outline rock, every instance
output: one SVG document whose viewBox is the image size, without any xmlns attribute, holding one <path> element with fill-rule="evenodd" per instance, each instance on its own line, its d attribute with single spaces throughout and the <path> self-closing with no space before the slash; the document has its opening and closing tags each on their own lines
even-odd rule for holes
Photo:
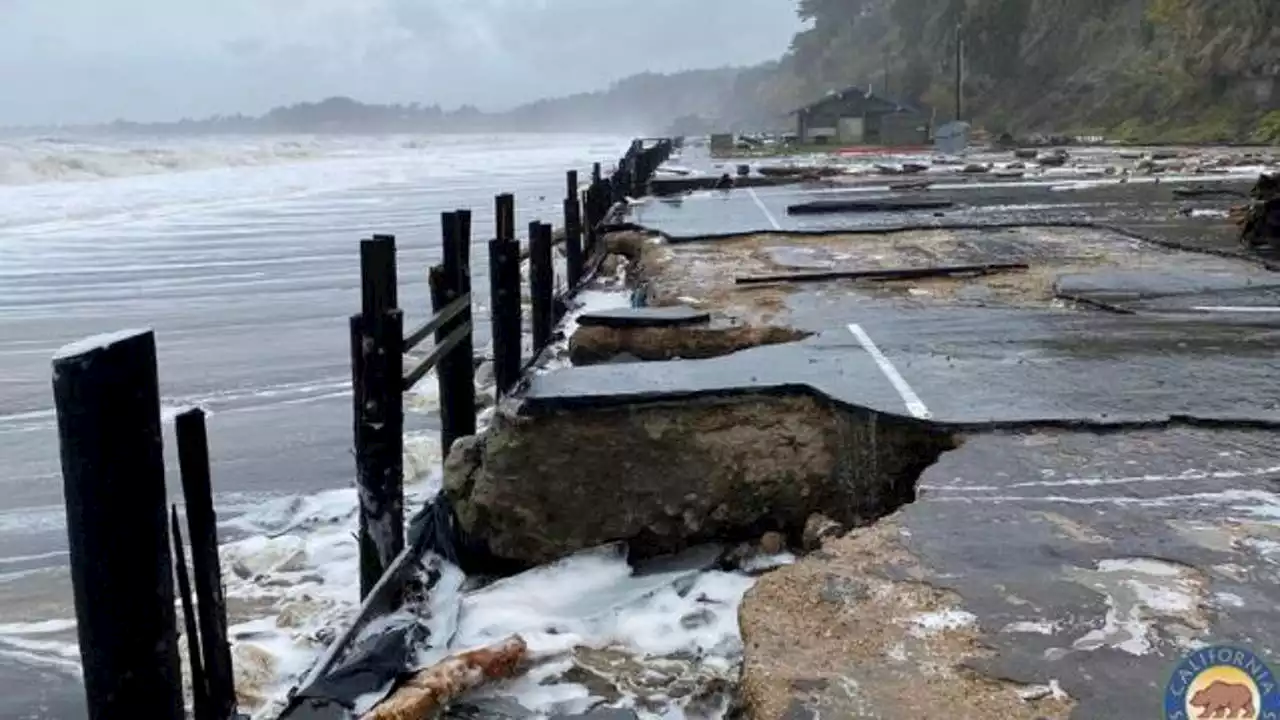
<svg viewBox="0 0 1280 720">
<path fill-rule="evenodd" d="M 445 720 L 530 720 L 537 715 L 521 705 L 513 699 L 508 697 L 490 697 L 455 703 L 447 710 L 444 716 Z"/>
<path fill-rule="evenodd" d="M 696 310 L 687 306 L 679 305 L 664 307 L 619 308 L 585 313 L 578 318 L 578 325 L 586 327 L 634 328 L 643 327 L 676 327 L 709 323 L 710 319 L 709 313 Z"/>
<path fill-rule="evenodd" d="M 806 552 L 812 552 L 821 548 L 823 541 L 828 538 L 837 536 L 843 532 L 843 528 L 840 524 L 823 514 L 819 513 L 814 513 L 807 518 L 802 537 L 802 549 Z"/>
<path fill-rule="evenodd" d="M 1250 194 L 1250 202 L 1242 210 L 1235 213 L 1240 230 L 1240 240 L 1246 247 L 1275 246 L 1280 242 L 1280 174 L 1276 175 L 1261 175 Z"/>
<path fill-rule="evenodd" d="M 232 645 L 232 653 L 236 693 L 241 709 L 254 710 L 265 704 L 274 688 L 277 674 L 278 660 L 273 654 L 256 644 L 242 642 Z"/>
<path fill-rule="evenodd" d="M 445 492 L 454 505 L 461 529 L 498 559 L 531 566 L 612 541 L 628 541 L 633 557 L 651 557 L 711 541 L 746 540 L 765 525 L 799 536 L 808 517 L 815 512 L 835 513 L 837 521 L 852 524 L 879 516 L 909 499 L 911 482 L 903 481 L 955 443 L 949 434 L 927 423 L 862 411 L 854 412 L 805 396 L 746 395 L 558 411 L 500 408 L 483 442 L 460 441 L 445 466 Z"/>
<path fill-rule="evenodd" d="M 625 258 L 616 254 L 609 254 L 601 262 L 599 270 L 600 274 L 607 277 L 615 276 L 618 270 Z"/>
<path fill-rule="evenodd" d="M 786 541 L 784 536 L 778 532 L 768 532 L 762 536 L 759 544 L 761 552 L 770 555 L 776 555 L 786 551 Z"/>
</svg>

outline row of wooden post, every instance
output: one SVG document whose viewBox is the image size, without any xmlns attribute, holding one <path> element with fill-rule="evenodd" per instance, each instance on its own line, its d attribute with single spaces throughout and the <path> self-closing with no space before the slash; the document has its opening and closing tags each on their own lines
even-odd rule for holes
<svg viewBox="0 0 1280 720">
<path fill-rule="evenodd" d="M 361 244 L 362 312 L 351 318 L 354 426 L 360 507 L 361 597 L 365 598 L 404 549 L 403 509 L 403 394 L 435 368 L 440 398 L 440 440 L 446 454 L 457 439 L 475 434 L 477 429 L 472 312 L 471 211 L 459 210 L 442 214 L 442 262 L 429 270 L 433 315 L 420 328 L 405 335 L 396 292 L 395 237 L 377 236 Z M 602 256 L 601 231 L 614 204 L 643 188 L 674 147 L 668 139 L 647 146 L 638 140 L 619 161 L 617 170 L 606 179 L 598 162 L 592 168 L 592 182 L 581 192 L 577 171 L 568 171 L 563 205 L 565 276 L 562 290 L 557 288 L 553 259 L 554 237 L 552 225 L 538 221 L 529 222 L 527 238 L 532 356 L 526 359 L 523 349 L 524 326 L 521 281 L 522 251 L 516 232 L 515 198 L 509 193 L 495 196 L 495 235 L 488 243 L 492 366 L 498 398 L 512 394 L 526 368 L 553 340 L 564 298 L 577 290 Z M 436 348 L 412 370 L 404 372 L 403 356 L 431 335 Z"/>
</svg>

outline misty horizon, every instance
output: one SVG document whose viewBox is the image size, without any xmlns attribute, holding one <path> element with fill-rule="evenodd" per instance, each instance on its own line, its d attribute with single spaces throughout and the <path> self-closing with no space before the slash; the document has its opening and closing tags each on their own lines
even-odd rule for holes
<svg viewBox="0 0 1280 720">
<path fill-rule="evenodd" d="M 560 94 L 536 97 L 500 107 L 489 107 L 467 102 L 452 105 L 422 100 L 399 100 L 373 101 L 357 96 L 341 94 L 284 101 L 253 111 L 217 112 L 202 116 L 162 117 L 143 118 L 135 117 L 120 117 L 78 122 L 58 122 L 11 124 L 0 121 L 0 129 L 7 130 L 104 127 L 116 124 L 147 125 L 174 125 L 187 122 L 202 123 L 219 118 L 243 117 L 249 119 L 263 119 L 274 111 L 286 110 L 308 105 L 318 106 L 335 100 L 348 101 L 370 108 L 416 108 L 420 110 L 435 108 L 445 115 L 460 114 L 473 109 L 486 116 L 502 115 L 543 102 L 552 102 L 588 95 L 606 93 L 624 81 L 648 74 L 666 77 L 697 71 L 740 71 L 757 65 L 726 65 L 715 67 L 691 68 L 661 73 L 643 70 L 611 80 L 604 85 Z"/>
<path fill-rule="evenodd" d="M 246 0 L 178 6 L 153 0 L 126 0 L 107 6 L 84 0 L 10 0 L 0 35 L 0 80 L 10 101 L 0 108 L 0 126 L 98 125 L 121 120 L 146 123 L 236 115 L 257 116 L 279 107 L 343 96 L 366 104 L 439 106 L 448 109 L 470 105 L 486 112 L 503 112 L 533 101 L 605 90 L 626 77 L 646 72 L 666 74 L 694 69 L 750 66 L 781 57 L 802 25 L 792 0 L 705 0 L 690 7 L 678 0 L 655 0 L 639 10 L 618 0 L 368 0 L 356 4 L 325 0 L 298 0 L 290 6 Z"/>
</svg>

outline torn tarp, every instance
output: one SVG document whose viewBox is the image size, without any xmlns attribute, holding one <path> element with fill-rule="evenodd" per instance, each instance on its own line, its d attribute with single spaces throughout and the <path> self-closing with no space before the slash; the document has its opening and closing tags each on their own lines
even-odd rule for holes
<svg viewBox="0 0 1280 720">
<path fill-rule="evenodd" d="M 441 494 L 427 504 L 410 522 L 407 539 L 410 557 L 419 561 L 407 563 L 407 568 L 419 570 L 398 579 L 395 584 L 407 589 L 411 600 L 404 608 L 376 608 L 382 612 L 363 612 L 374 617 L 356 636 L 349 649 L 342 649 L 335 655 L 336 663 L 312 683 L 295 691 L 280 720 L 334 720 L 348 718 L 364 709 L 358 706 L 386 693 L 400 676 L 414 668 L 418 651 L 427 645 L 448 646 L 456 621 L 456 607 L 462 576 L 456 567 L 459 555 L 454 513 L 450 502 Z M 453 608 L 438 607 L 439 594 L 435 592 L 443 576 L 454 576 L 446 593 Z M 377 597 L 369 597 L 365 604 L 376 605 L 385 601 Z"/>
</svg>

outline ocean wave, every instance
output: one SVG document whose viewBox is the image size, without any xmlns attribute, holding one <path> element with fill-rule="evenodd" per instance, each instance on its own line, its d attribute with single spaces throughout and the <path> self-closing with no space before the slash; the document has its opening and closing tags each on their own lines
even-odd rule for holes
<svg viewBox="0 0 1280 720">
<path fill-rule="evenodd" d="M 81 182 L 135 176 L 303 162 L 351 153 L 382 150 L 391 151 L 426 148 L 429 141 L 411 138 L 339 138 L 290 136 L 253 138 L 113 139 L 89 139 L 46 137 L 0 143 L 0 185 L 24 185 L 65 182 Z"/>
</svg>

